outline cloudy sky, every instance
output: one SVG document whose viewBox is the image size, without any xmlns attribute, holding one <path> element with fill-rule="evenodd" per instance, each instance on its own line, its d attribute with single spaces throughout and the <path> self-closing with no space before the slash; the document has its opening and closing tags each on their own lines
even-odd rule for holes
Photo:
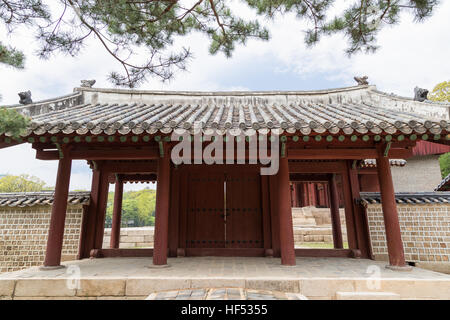
<svg viewBox="0 0 450 320">
<path fill-rule="evenodd" d="M 382 29 L 378 38 L 379 50 L 374 54 L 357 54 L 350 58 L 345 55 L 346 41 L 341 35 L 325 38 L 315 47 L 307 49 L 303 42 L 304 24 L 289 15 L 268 24 L 271 32 L 271 40 L 267 42 L 253 40 L 248 42 L 245 47 L 238 47 L 230 60 L 221 55 L 209 56 L 207 39 L 197 34 L 192 34 L 178 41 L 176 45 L 189 45 L 195 57 L 189 64 L 187 72 L 178 73 L 169 84 L 151 80 L 139 89 L 176 90 L 304 90 L 333 88 L 354 85 L 353 75 L 367 75 L 371 84 L 375 84 L 379 90 L 411 97 L 415 86 L 431 89 L 438 83 L 450 79 L 450 1 L 443 1 L 431 19 L 419 24 L 413 22 L 413 17 L 405 13 L 400 24 Z M 3 41 L 12 44 L 27 53 L 26 70 L 19 71 L 0 65 L 0 93 L 3 97 L 2 104 L 18 104 L 17 92 L 31 89 L 34 102 L 71 93 L 81 79 L 97 79 L 96 87 L 112 87 L 106 79 L 107 73 L 120 68 L 95 41 L 91 41 L 77 58 L 58 55 L 47 61 L 42 61 L 32 55 L 36 48 L 32 35 L 26 29 L 8 38 L 0 28 L 0 35 Z M 57 162 L 34 160 L 35 153 L 28 144 L 0 150 L 0 174 L 32 174 L 44 180 L 50 187 L 55 183 Z M 91 176 L 85 162 L 75 160 L 71 180 L 71 189 L 89 189 Z"/>
</svg>

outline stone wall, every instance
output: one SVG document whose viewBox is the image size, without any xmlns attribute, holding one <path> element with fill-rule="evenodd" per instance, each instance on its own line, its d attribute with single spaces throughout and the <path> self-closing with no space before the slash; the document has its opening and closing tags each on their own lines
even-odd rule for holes
<svg viewBox="0 0 450 320">
<path fill-rule="evenodd" d="M 450 273 L 450 204 L 440 203 L 442 204 L 424 204 L 420 205 L 402 204 L 397 205 L 406 261 L 410 262 L 414 262 L 417 266 L 443 272 Z M 376 260 L 388 260 L 384 223 L 381 204 L 370 204 L 367 209 L 367 213 L 369 225 L 372 248 Z"/>
<path fill-rule="evenodd" d="M 43 264 L 45 256 L 51 211 L 51 206 L 47 205 L 38 205 L 31 207 L 0 207 L 0 272 L 8 272 L 23 269 L 29 267 Z M 76 259 L 78 252 L 80 234 L 83 209 L 82 205 L 69 205 L 67 211 L 62 256 L 62 261 L 72 260 Z"/>
<path fill-rule="evenodd" d="M 121 228 L 120 242 L 119 247 L 122 248 L 153 248 L 154 231 L 154 227 L 138 227 L 134 228 Z M 103 248 L 109 248 L 110 246 L 111 229 L 106 227 L 105 231 L 103 244 Z"/>
<path fill-rule="evenodd" d="M 439 184 L 442 180 L 439 161 L 439 155 L 428 155 L 426 156 L 416 156 L 408 159 L 406 165 L 402 167 L 396 166 L 391 167 L 391 169 L 394 185 L 394 189 L 396 193 L 401 192 L 432 192 Z"/>
<path fill-rule="evenodd" d="M 428 268 L 438 271 L 450 272 L 450 204 L 441 204 L 405 205 L 399 204 L 398 208 L 406 257 L 406 261 L 415 262 L 417 266 Z M 51 205 L 38 205 L 37 206 L 21 208 L 17 207 L 0 207 L 0 272 L 12 271 L 42 264 L 44 259 L 51 211 Z M 309 207 L 300 209 L 293 208 L 295 246 L 300 247 L 308 242 L 332 242 L 332 236 L 329 215 L 329 209 L 321 209 Z M 62 260 L 74 260 L 78 252 L 79 239 L 83 209 L 83 205 L 68 205 Z M 387 251 L 381 205 L 377 204 L 369 204 L 367 212 L 373 252 L 376 260 L 387 260 Z M 120 248 L 153 247 L 153 227 L 121 228 Z M 345 221 L 345 214 L 341 208 L 341 222 L 344 241 L 346 240 Z M 108 249 L 110 238 L 110 229 L 105 229 L 104 247 Z"/>
</svg>

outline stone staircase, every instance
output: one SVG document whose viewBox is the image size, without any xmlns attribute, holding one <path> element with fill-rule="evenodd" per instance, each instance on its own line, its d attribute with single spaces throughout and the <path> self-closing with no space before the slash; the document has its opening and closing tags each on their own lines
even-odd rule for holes
<svg viewBox="0 0 450 320">
<path fill-rule="evenodd" d="M 292 208 L 293 223 L 294 229 L 294 235 L 295 247 L 301 247 L 306 242 L 317 242 L 332 243 L 332 233 L 330 209 L 326 208 L 318 208 L 311 206 L 310 207 Z M 340 214 L 342 233 L 345 242 L 346 236 L 345 213 L 343 209 L 340 209 Z"/>
<path fill-rule="evenodd" d="M 296 226 L 315 226 L 317 225 L 316 220 L 314 217 L 312 209 L 314 207 L 305 207 L 301 208 L 292 208 L 293 225 Z"/>
</svg>

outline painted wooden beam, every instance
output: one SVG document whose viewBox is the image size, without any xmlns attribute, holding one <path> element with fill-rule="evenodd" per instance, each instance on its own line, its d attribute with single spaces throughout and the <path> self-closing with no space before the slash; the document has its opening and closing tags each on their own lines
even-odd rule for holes
<svg viewBox="0 0 450 320">
<path fill-rule="evenodd" d="M 288 149 L 288 158 L 294 160 L 292 159 L 303 160 L 333 160 L 337 159 L 348 160 L 372 159 L 378 157 L 377 149 Z M 406 149 L 390 149 L 388 157 L 391 158 L 404 159 L 408 158 L 412 156 L 412 150 Z"/>
<path fill-rule="evenodd" d="M 146 174 L 151 173 L 156 174 L 157 170 L 157 161 L 146 161 L 140 162 L 127 161 L 123 160 L 123 162 L 113 161 L 106 161 L 102 167 L 104 171 L 111 173 L 116 173 L 125 175 L 134 173 L 138 174 Z"/>
<path fill-rule="evenodd" d="M 315 249 L 307 248 L 303 249 L 301 248 L 297 248 L 296 250 L 295 248 L 295 253 L 296 257 L 341 257 L 345 258 L 354 257 L 354 254 L 352 250 L 348 249 Z"/>
<path fill-rule="evenodd" d="M 71 158 L 74 160 L 142 160 L 159 159 L 159 152 L 157 148 L 133 149 L 95 149 L 84 149 L 74 148 L 71 152 Z M 46 151 L 38 149 L 36 151 L 36 158 L 40 160 L 59 160 L 59 152 L 56 150 Z"/>
<path fill-rule="evenodd" d="M 327 174 L 304 174 L 294 173 L 290 173 L 289 178 L 291 182 L 328 182 L 330 178 L 331 177 Z"/>
<path fill-rule="evenodd" d="M 327 162 L 301 162 L 289 161 L 289 173 L 303 173 L 307 174 L 316 173 L 340 173 L 346 170 L 346 166 L 345 162 L 341 161 Z"/>
<path fill-rule="evenodd" d="M 111 183 L 115 183 L 116 181 L 116 175 L 119 175 L 122 182 L 123 183 L 132 183 L 137 182 L 135 183 L 144 182 L 156 182 L 157 178 L 156 174 L 142 174 L 138 173 L 132 174 L 120 174 L 111 172 L 110 174 L 109 172 L 109 182 Z"/>
<path fill-rule="evenodd" d="M 105 258 L 126 257 L 152 257 L 153 255 L 153 249 L 141 248 L 128 248 L 113 249 L 109 248 L 111 249 L 95 249 L 91 251 L 90 256 L 92 258 Z"/>
</svg>

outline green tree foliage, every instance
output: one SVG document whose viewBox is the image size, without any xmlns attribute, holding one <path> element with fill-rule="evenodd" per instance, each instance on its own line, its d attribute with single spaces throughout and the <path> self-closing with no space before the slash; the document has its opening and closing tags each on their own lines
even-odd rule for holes
<svg viewBox="0 0 450 320">
<path fill-rule="evenodd" d="M 153 226 L 155 217 L 156 191 L 149 189 L 145 189 L 140 191 L 136 191 L 124 192 L 122 207 L 122 226 L 127 226 L 127 221 L 133 221 L 132 226 L 136 227 L 145 226 Z M 110 224 L 112 220 L 114 193 L 110 192 L 108 197 L 107 214 L 107 224 Z"/>
<path fill-rule="evenodd" d="M 90 37 L 100 42 L 106 51 L 116 59 L 121 66 L 121 72 L 112 72 L 109 79 L 118 86 L 136 87 L 151 75 L 166 81 L 171 78 L 175 70 L 184 69 L 191 54 L 189 48 L 183 48 L 177 52 L 170 52 L 175 38 L 194 32 L 199 32 L 209 37 L 211 54 L 222 52 L 229 58 L 237 44 L 244 44 L 250 38 L 269 40 L 269 30 L 263 26 L 262 20 L 282 18 L 284 13 L 294 13 L 300 19 L 309 22 L 311 28 L 305 31 L 307 44 L 312 45 L 318 42 L 322 36 L 342 32 L 349 40 L 348 54 L 362 50 L 369 52 L 376 50 L 376 37 L 379 30 L 385 25 L 392 25 L 398 22 L 403 11 L 411 11 L 418 22 L 430 16 L 440 0 L 374 0 L 346 1 L 347 9 L 337 17 L 331 15 L 336 0 L 240 0 L 240 3 L 246 5 L 256 13 L 256 19 L 244 19 L 230 8 L 230 1 L 220 0 L 197 0 L 193 1 L 171 0 L 112 0 L 108 1 L 88 0 L 0 0 L 0 19 L 11 34 L 19 26 L 28 25 L 37 35 L 37 39 L 40 43 L 39 56 L 46 59 L 56 52 L 60 52 L 76 56 Z M 19 67 L 23 65 L 24 58 L 22 54 L 5 45 L 1 45 L 0 62 Z M 139 56 L 133 53 L 142 52 Z"/>
<path fill-rule="evenodd" d="M 25 130 L 29 122 L 29 118 L 26 118 L 15 110 L 14 109 L 0 108 L 0 135 L 5 134 L 5 133 L 14 137 L 18 138 L 21 133 Z"/>
<path fill-rule="evenodd" d="M 8 175 L 0 179 L 0 192 L 6 193 L 21 192 L 37 192 L 42 191 L 45 185 L 45 182 L 36 177 L 23 174 L 19 176 Z"/>
<path fill-rule="evenodd" d="M 446 102 L 450 102 L 450 81 L 445 81 L 436 85 L 431 93 L 428 94 L 428 99 L 432 100 L 433 101 Z"/>
<path fill-rule="evenodd" d="M 23 69 L 25 65 L 25 58 L 24 54 L 9 46 L 4 46 L 1 41 L 0 44 L 0 62 L 2 63 L 19 69 Z"/>
<path fill-rule="evenodd" d="M 447 153 L 440 156 L 439 159 L 440 166 L 442 178 L 445 178 L 449 173 L 450 175 L 450 153 Z"/>
</svg>

